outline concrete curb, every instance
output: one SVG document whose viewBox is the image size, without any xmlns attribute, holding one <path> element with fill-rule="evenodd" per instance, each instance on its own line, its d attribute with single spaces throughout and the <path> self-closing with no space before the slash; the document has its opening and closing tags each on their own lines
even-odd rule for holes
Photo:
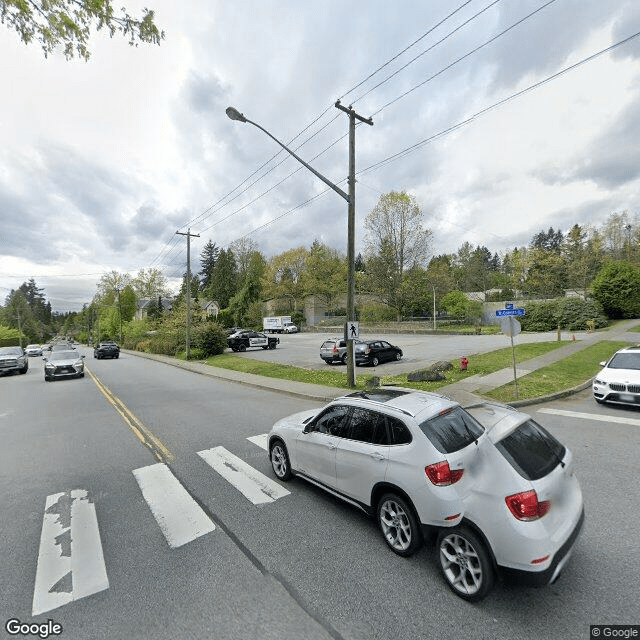
<svg viewBox="0 0 640 640">
<path fill-rule="evenodd" d="M 287 379 L 268 378 L 254 374 L 239 372 L 229 369 L 216 368 L 201 361 L 186 362 L 169 356 L 121 349 L 124 353 L 159 362 L 199 374 L 218 379 L 245 385 L 253 388 L 282 393 L 289 396 L 323 402 L 328 402 L 349 392 L 349 390 L 286 380 Z M 506 404 L 515 407 L 523 407 L 550 401 L 572 395 L 584 390 L 591 386 L 593 378 L 575 387 L 540 397 L 513 401 Z M 468 398 L 494 401 L 477 392 L 470 392 L 460 389 L 463 394 L 468 394 L 469 398 L 463 397 L 458 398 L 458 402 L 464 406 Z M 448 389 L 444 386 L 434 391 L 456 400 L 456 389 Z"/>
<path fill-rule="evenodd" d="M 521 407 L 546 402 L 576 394 L 588 388 L 592 385 L 594 378 L 590 378 L 589 380 L 575 387 L 543 396 L 540 397 L 513 401 L 508 403 L 510 406 L 517 407 Z"/>
<path fill-rule="evenodd" d="M 245 385 L 254 388 L 276 392 L 295 397 L 323 402 L 328 402 L 338 397 L 346 394 L 349 390 L 292 381 L 276 378 L 268 378 L 254 374 L 239 372 L 229 369 L 216 368 L 201 361 L 188 362 L 160 354 L 152 354 L 130 350 L 121 349 L 121 352 L 159 362 L 209 377 Z"/>
</svg>

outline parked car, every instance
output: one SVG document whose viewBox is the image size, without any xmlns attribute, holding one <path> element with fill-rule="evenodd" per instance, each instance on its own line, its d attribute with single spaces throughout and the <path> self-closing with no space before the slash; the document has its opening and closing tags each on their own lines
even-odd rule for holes
<svg viewBox="0 0 640 640">
<path fill-rule="evenodd" d="M 28 357 L 22 347 L 18 346 L 9 346 L 5 347 L 0 347 L 0 374 L 11 373 L 17 371 L 22 374 L 25 374 L 28 370 L 29 362 Z"/>
<path fill-rule="evenodd" d="M 277 337 L 269 336 L 263 333 L 249 330 L 242 330 L 228 337 L 228 346 L 235 352 L 244 352 L 247 348 L 260 347 L 263 349 L 275 349 L 280 340 Z"/>
<path fill-rule="evenodd" d="M 320 358 L 328 364 L 339 362 L 346 365 L 347 357 L 347 345 L 345 340 L 340 338 L 330 338 L 323 342 L 320 348 Z"/>
<path fill-rule="evenodd" d="M 355 354 L 355 359 L 356 365 L 361 365 L 368 364 L 375 366 L 382 362 L 394 360 L 400 360 L 403 356 L 403 352 L 399 347 L 392 345 L 388 342 L 383 340 L 369 340 L 365 341 L 361 341 L 356 345 Z"/>
<path fill-rule="evenodd" d="M 597 403 L 640 404 L 640 346 L 632 346 L 621 349 L 614 354 L 609 361 L 599 363 L 603 368 L 596 376 L 592 384 L 593 396 Z"/>
<path fill-rule="evenodd" d="M 120 351 L 120 347 L 116 342 L 112 341 L 105 341 L 99 343 L 95 346 L 94 351 L 94 358 L 98 359 L 109 358 L 119 358 Z"/>
<path fill-rule="evenodd" d="M 85 356 L 80 354 L 77 350 L 70 349 L 68 350 L 54 350 L 48 355 L 43 357 L 44 363 L 44 380 L 48 381 L 60 378 L 76 377 L 80 378 L 84 377 L 84 360 Z"/>
<path fill-rule="evenodd" d="M 268 450 L 273 471 L 278 479 L 287 482 L 294 474 L 374 516 L 389 548 L 400 556 L 410 556 L 420 548 L 425 537 L 435 540 L 441 573 L 452 592 L 468 601 L 479 601 L 490 591 L 496 577 L 542 586 L 554 581 L 567 562 L 582 526 L 584 515 L 581 489 L 574 475 L 571 452 L 528 415 L 506 406 L 486 403 L 467 408 L 441 395 L 396 387 L 383 387 L 371 392 L 357 392 L 337 399 L 322 408 L 303 411 L 276 422 L 268 436 Z"/>
<path fill-rule="evenodd" d="M 26 354 L 31 357 L 32 356 L 42 356 L 42 349 L 40 345 L 36 344 L 29 344 L 25 349 Z"/>
</svg>

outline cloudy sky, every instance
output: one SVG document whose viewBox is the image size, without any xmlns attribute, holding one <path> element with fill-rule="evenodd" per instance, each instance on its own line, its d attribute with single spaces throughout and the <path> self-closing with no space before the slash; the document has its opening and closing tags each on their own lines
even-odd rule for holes
<svg viewBox="0 0 640 640">
<path fill-rule="evenodd" d="M 433 253 L 454 252 L 465 240 L 498 252 L 528 243 L 534 234 L 551 226 L 565 231 L 575 223 L 599 225 L 613 212 L 626 210 L 635 217 L 640 209 L 640 36 L 492 109 L 486 109 L 639 32 L 640 4 L 635 0 L 430 0 L 360 0 L 246 0 L 242 3 L 218 0 L 125 0 L 130 13 L 149 5 L 167 36 L 160 46 L 130 47 L 124 39 L 99 33 L 91 40 L 91 61 L 66 61 L 61 54 L 45 59 L 37 43 L 26 47 L 11 30 L 0 24 L 0 300 L 32 276 L 57 311 L 78 310 L 93 298 L 100 275 L 111 270 L 134 273 L 143 268 L 158 267 L 172 280 L 186 271 L 186 240 L 177 230 L 201 235 L 192 241 L 192 269 L 198 271 L 200 250 L 209 238 L 222 248 L 249 234 L 267 257 L 318 239 L 346 253 L 346 202 L 290 158 L 256 127 L 228 120 L 224 109 L 231 104 L 292 148 L 332 181 L 344 187 L 348 169 L 347 116 L 332 106 L 338 98 L 375 123 L 356 128 L 357 229 L 383 193 L 401 189 L 415 195 L 434 234 Z M 356 251 L 362 249 L 362 233 L 358 230 Z"/>
</svg>

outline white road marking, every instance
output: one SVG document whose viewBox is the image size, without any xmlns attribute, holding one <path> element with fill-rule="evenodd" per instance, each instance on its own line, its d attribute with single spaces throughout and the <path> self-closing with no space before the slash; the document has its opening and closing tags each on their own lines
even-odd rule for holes
<svg viewBox="0 0 640 640">
<path fill-rule="evenodd" d="M 36 574 L 32 611 L 34 616 L 54 609 L 70 602 L 107 589 L 109 585 L 105 567 L 94 503 L 89 499 L 87 491 L 77 489 L 48 496 L 46 501 Z"/>
<path fill-rule="evenodd" d="M 262 434 L 255 436 L 249 437 L 246 439 L 266 451 L 268 450 L 268 442 L 267 444 L 268 433 L 264 433 L 266 434 Z"/>
<path fill-rule="evenodd" d="M 272 502 L 291 493 L 277 483 L 255 469 L 222 447 L 216 447 L 198 453 L 210 466 L 238 490 L 254 504 L 262 504 Z"/>
<path fill-rule="evenodd" d="M 640 419 L 629 418 L 621 416 L 592 414 L 546 408 L 537 410 L 540 413 L 544 413 L 591 420 L 640 426 Z"/>
<path fill-rule="evenodd" d="M 165 464 L 159 463 L 134 470 L 133 473 L 139 485 L 143 495 L 168 543 L 170 548 L 177 548 L 203 535 L 215 530 L 215 525 L 190 495 Z"/>
</svg>

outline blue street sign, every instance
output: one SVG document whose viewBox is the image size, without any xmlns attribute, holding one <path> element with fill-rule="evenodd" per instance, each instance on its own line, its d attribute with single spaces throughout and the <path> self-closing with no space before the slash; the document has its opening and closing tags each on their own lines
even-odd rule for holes
<svg viewBox="0 0 640 640">
<path fill-rule="evenodd" d="M 521 316 L 525 315 L 525 309 L 521 308 L 516 308 L 512 309 L 504 309 L 496 311 L 496 316 L 500 317 L 505 316 Z"/>
</svg>

